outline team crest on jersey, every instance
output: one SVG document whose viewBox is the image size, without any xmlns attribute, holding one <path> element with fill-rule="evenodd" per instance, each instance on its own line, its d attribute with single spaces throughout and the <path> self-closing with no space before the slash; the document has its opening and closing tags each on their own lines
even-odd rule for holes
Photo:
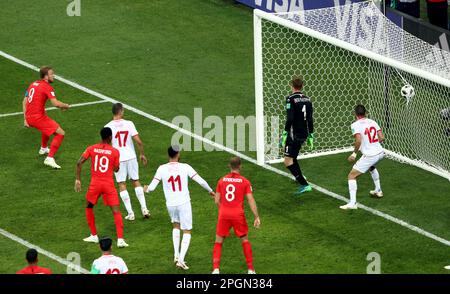
<svg viewBox="0 0 450 294">
<path fill-rule="evenodd" d="M 291 108 L 291 104 L 289 102 L 288 104 L 287 102 L 286 107 L 287 110 Z"/>
</svg>

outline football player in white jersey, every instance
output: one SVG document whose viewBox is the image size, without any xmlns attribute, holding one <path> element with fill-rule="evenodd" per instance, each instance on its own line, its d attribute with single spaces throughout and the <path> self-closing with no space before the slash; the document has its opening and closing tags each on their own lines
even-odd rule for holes
<svg viewBox="0 0 450 294">
<path fill-rule="evenodd" d="M 128 269 L 125 263 L 122 258 L 112 255 L 112 238 L 106 237 L 99 240 L 100 247 L 102 252 L 102 256 L 94 261 L 92 265 L 91 272 L 93 274 L 128 274 Z"/>
<path fill-rule="evenodd" d="M 123 119 L 124 115 L 124 109 L 121 103 L 114 104 L 112 110 L 114 119 L 105 126 L 111 128 L 113 134 L 112 139 L 112 146 L 120 151 L 120 166 L 119 171 L 115 174 L 116 180 L 119 186 L 119 193 L 122 200 L 128 213 L 128 215 L 124 219 L 132 221 L 136 219 L 132 208 L 131 201 L 126 185 L 127 178 L 130 179 L 134 187 L 136 196 L 140 204 L 142 214 L 144 218 L 149 218 L 150 213 L 147 207 L 144 192 L 139 179 L 139 168 L 133 141 L 135 141 L 139 150 L 141 162 L 146 166 L 148 162 L 144 152 L 143 144 L 133 122 Z"/>
<path fill-rule="evenodd" d="M 178 146 L 168 147 L 169 162 L 159 166 L 153 179 L 149 186 L 144 186 L 144 191 L 148 193 L 155 190 L 160 181 L 162 181 L 164 193 L 166 200 L 166 204 L 171 221 L 173 225 L 173 229 L 172 233 L 174 250 L 174 262 L 176 266 L 184 270 L 188 270 L 190 268 L 186 265 L 185 258 L 191 240 L 192 220 L 192 213 L 188 183 L 188 178 L 194 180 L 206 190 L 214 198 L 215 194 L 211 188 L 204 179 L 200 177 L 190 165 L 179 162 L 180 156 Z M 183 232 L 183 236 L 180 249 L 180 228 Z"/>
<path fill-rule="evenodd" d="M 356 197 L 357 191 L 357 177 L 369 171 L 370 172 L 375 186 L 374 190 L 370 191 L 371 195 L 379 198 L 383 197 L 383 193 L 381 189 L 379 173 L 375 166 L 385 156 L 384 151 L 380 143 L 385 139 L 381 129 L 377 123 L 370 119 L 366 118 L 366 108 L 362 105 L 357 105 L 355 108 L 355 115 L 357 120 L 351 125 L 352 133 L 355 139 L 354 152 L 348 157 L 348 161 L 353 162 L 356 160 L 358 151 L 361 151 L 362 155 L 361 157 L 354 165 L 348 176 L 348 182 L 350 198 L 350 202 L 348 204 L 340 206 L 341 209 L 357 209 Z"/>
</svg>

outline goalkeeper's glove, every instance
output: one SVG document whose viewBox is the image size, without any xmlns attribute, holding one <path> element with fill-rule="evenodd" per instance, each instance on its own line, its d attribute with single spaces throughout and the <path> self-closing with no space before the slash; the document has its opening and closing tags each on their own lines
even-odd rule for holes
<svg viewBox="0 0 450 294">
<path fill-rule="evenodd" d="M 309 146 L 310 150 L 313 150 L 314 146 L 314 134 L 312 133 L 311 132 L 308 136 L 306 141 L 308 146 Z"/>
<path fill-rule="evenodd" d="M 287 139 L 288 133 L 287 131 L 283 131 L 282 135 L 279 141 L 279 147 L 282 148 L 286 145 L 286 141 Z"/>
</svg>

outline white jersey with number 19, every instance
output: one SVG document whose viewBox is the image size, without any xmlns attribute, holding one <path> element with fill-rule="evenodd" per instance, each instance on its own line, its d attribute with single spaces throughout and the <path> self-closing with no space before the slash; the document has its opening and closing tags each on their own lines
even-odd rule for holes
<svg viewBox="0 0 450 294">
<path fill-rule="evenodd" d="M 135 159 L 136 155 L 134 146 L 132 138 L 133 136 L 138 135 L 138 133 L 133 122 L 122 119 L 117 120 L 113 120 L 105 126 L 111 128 L 112 132 L 112 146 L 120 151 L 120 162 L 129 161 L 127 160 Z"/>
<path fill-rule="evenodd" d="M 383 149 L 379 141 L 378 133 L 381 129 L 378 124 L 374 121 L 370 119 L 366 118 L 361 118 L 354 122 L 351 126 L 353 136 L 357 134 L 361 134 L 361 145 L 360 150 L 363 155 L 368 156 L 374 156 L 379 154 L 383 152 Z"/>
</svg>

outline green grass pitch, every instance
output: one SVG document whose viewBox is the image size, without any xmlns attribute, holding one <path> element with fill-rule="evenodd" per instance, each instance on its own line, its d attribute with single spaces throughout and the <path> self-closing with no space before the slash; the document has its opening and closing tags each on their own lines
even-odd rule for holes
<svg viewBox="0 0 450 294">
<path fill-rule="evenodd" d="M 22 0 L 2 1 L 2 11 L 0 37 L 0 50 L 36 65 L 52 64 L 60 75 L 168 121 L 179 114 L 193 118 L 193 107 L 202 107 L 204 116 L 254 115 L 254 104 L 252 11 L 224 0 L 158 1 L 126 1 L 112 0 L 82 1 L 82 17 L 67 17 L 65 1 L 50 0 L 38 3 Z M 378 252 L 381 257 L 381 272 L 386 273 L 445 273 L 443 266 L 450 263 L 450 250 L 447 246 L 363 210 L 344 212 L 337 207 L 343 203 L 316 191 L 298 198 L 291 195 L 296 187 L 295 182 L 245 161 L 242 172 L 252 183 L 262 222 L 262 228 L 258 230 L 251 228 L 249 237 L 253 246 L 255 267 L 258 273 L 365 273 L 369 262 L 365 259 L 370 252 Z M 84 214 L 84 197 L 89 179 L 88 165 L 84 165 L 82 194 L 73 192 L 76 161 L 87 146 L 97 142 L 99 129 L 110 120 L 110 102 L 71 109 L 65 113 L 55 110 L 48 112 L 66 131 L 66 137 L 56 159 L 63 169 L 56 171 L 46 168 L 37 154 L 40 138 L 38 131 L 22 128 L 23 116 L 0 117 L 1 146 L 0 161 L 0 177 L 2 185 L 0 227 L 64 258 L 71 252 L 80 253 L 82 267 L 87 268 L 100 254 L 98 246 L 81 242 L 89 233 Z M 385 198 L 380 200 L 369 198 L 366 192 L 373 187 L 369 175 L 362 176 L 358 183 L 358 199 L 361 203 L 408 222 L 445 239 L 450 240 L 450 185 L 447 180 L 413 167 L 385 159 L 379 167 Z M 124 249 L 114 248 L 114 253 L 122 257 L 132 273 L 182 273 L 172 265 L 171 229 L 162 191 L 160 187 L 146 198 L 153 217 L 148 220 L 138 219 L 132 223 L 125 221 L 125 237 L 131 247 Z M 212 251 L 217 213 L 213 200 L 193 182 L 190 186 L 194 219 L 193 237 L 187 259 L 191 268 L 189 273 L 209 273 L 212 268 Z M 175 131 L 128 111 L 125 116 L 134 121 L 144 143 L 150 163 L 148 167 L 140 167 L 141 182 L 149 183 L 158 166 L 166 161 L 166 149 Z M 36 72 L 0 57 L 0 114 L 20 111 L 24 89 L 38 77 Z M 305 173 L 312 182 L 338 194 L 348 196 L 346 176 L 350 168 L 344 154 L 300 161 Z M 227 173 L 228 152 L 183 152 L 182 160 L 189 163 L 214 187 L 219 177 Z M 13 273 L 24 266 L 25 247 L 0 235 L 0 273 Z M 225 240 L 221 269 L 222 273 L 245 273 L 245 264 L 239 239 L 232 238 Z M 54 86 L 58 97 L 68 103 L 91 102 L 99 99 L 57 81 Z M 99 234 L 115 237 L 112 213 L 100 203 L 95 209 Z M 55 273 L 65 273 L 64 266 L 41 255 L 41 265 L 51 267 Z M 129 188 L 134 210 L 138 209 L 137 199 Z M 255 158 L 254 152 L 245 153 Z"/>
</svg>

